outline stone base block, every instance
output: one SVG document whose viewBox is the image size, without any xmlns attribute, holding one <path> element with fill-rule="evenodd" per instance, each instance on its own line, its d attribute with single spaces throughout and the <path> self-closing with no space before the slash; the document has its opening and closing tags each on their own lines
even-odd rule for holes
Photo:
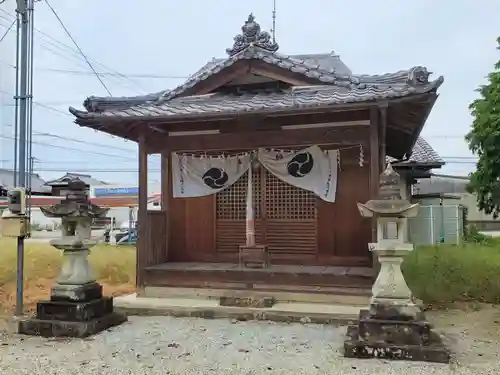
<svg viewBox="0 0 500 375">
<path fill-rule="evenodd" d="M 18 332 L 22 334 L 42 336 L 45 337 L 75 337 L 80 338 L 95 334 L 113 326 L 119 325 L 127 320 L 126 315 L 117 313 L 113 311 L 113 297 L 103 297 L 89 301 L 80 302 L 65 300 L 58 300 L 42 301 L 37 304 L 37 313 L 35 318 L 20 321 L 18 327 Z"/>
<path fill-rule="evenodd" d="M 420 309 L 416 304 L 401 304 L 379 303 L 375 302 L 370 304 L 369 313 L 371 317 L 383 320 L 394 320 L 399 321 L 403 320 L 406 321 L 425 320 L 424 315 Z"/>
<path fill-rule="evenodd" d="M 368 310 L 362 310 L 359 315 L 358 332 L 361 339 L 366 341 L 383 342 L 390 344 L 394 343 L 407 345 L 428 345 L 431 329 L 431 325 L 424 320 L 417 320 L 411 321 L 407 320 L 381 319 L 377 317 L 373 318 Z"/>
<path fill-rule="evenodd" d="M 398 307 L 387 309 L 377 306 L 371 306 L 369 310 L 361 310 L 358 325 L 349 326 L 344 343 L 344 356 L 352 358 L 380 358 L 394 360 L 405 360 L 450 363 L 450 354 L 443 344 L 440 336 L 431 330 L 431 325 L 424 320 L 421 311 L 417 315 L 420 319 L 411 320 L 408 314 L 404 313 L 398 317 Z"/>
<path fill-rule="evenodd" d="M 277 301 L 272 297 L 258 297 L 254 298 L 250 297 L 236 297 L 222 296 L 219 300 L 220 307 L 221 306 L 246 307 L 261 308 L 269 308 L 273 306 Z"/>
<path fill-rule="evenodd" d="M 383 342 L 370 342 L 360 339 L 357 326 L 349 326 L 344 344 L 344 356 L 350 358 L 364 359 L 365 358 L 374 358 L 392 360 L 425 361 L 425 362 L 446 363 L 450 363 L 450 353 L 443 345 L 440 337 L 435 333 L 431 333 L 430 338 L 430 342 L 427 346 L 421 345 L 412 345 L 390 344 Z"/>
<path fill-rule="evenodd" d="M 127 317 L 123 314 L 113 312 L 103 316 L 86 321 L 70 321 L 54 320 L 32 319 L 19 322 L 18 332 L 21 334 L 46 337 L 63 337 L 82 338 L 99 333 L 111 327 L 119 325 L 126 321 Z"/>
<path fill-rule="evenodd" d="M 102 297 L 104 298 L 97 299 L 87 302 L 76 302 L 60 300 L 52 301 L 45 301 L 37 303 L 37 311 L 36 315 L 37 319 L 46 320 L 77 321 L 88 321 L 109 314 L 113 312 L 113 299 L 110 297 Z"/>
<path fill-rule="evenodd" d="M 81 302 L 90 301 L 102 298 L 102 286 L 95 282 L 80 285 L 64 284 L 57 284 L 52 287 L 51 292 L 51 301 L 76 301 Z"/>
</svg>

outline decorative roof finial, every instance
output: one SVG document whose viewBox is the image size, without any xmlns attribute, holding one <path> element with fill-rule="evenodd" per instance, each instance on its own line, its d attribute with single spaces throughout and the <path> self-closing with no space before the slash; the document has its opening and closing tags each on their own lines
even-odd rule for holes
<svg viewBox="0 0 500 375">
<path fill-rule="evenodd" d="M 399 174 L 395 171 L 389 162 L 385 170 L 380 176 L 379 198 L 383 200 L 401 200 L 401 178 Z"/>
<path fill-rule="evenodd" d="M 226 49 L 226 51 L 230 57 L 242 51 L 251 46 L 255 46 L 273 53 L 277 51 L 279 47 L 277 43 L 273 42 L 269 33 L 265 31 L 261 31 L 260 25 L 255 20 L 252 12 L 243 26 L 241 27 L 242 33 L 235 36 L 233 47 Z"/>
</svg>

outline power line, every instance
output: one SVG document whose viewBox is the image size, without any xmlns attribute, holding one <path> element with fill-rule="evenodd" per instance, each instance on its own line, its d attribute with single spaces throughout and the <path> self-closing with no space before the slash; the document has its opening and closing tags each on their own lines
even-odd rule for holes
<svg viewBox="0 0 500 375">
<path fill-rule="evenodd" d="M 14 25 L 15 25 L 16 21 L 15 19 L 11 24 L 6 30 L 2 37 L 0 39 L 0 43 L 2 42 L 7 35 L 11 30 Z"/>
<path fill-rule="evenodd" d="M 48 34 L 36 28 L 34 29 L 44 41 L 66 53 L 69 51 L 80 61 L 84 62 L 86 67 L 87 65 L 84 59 L 82 59 L 81 55 L 78 51 Z M 123 74 L 113 70 L 105 65 L 93 59 L 87 57 L 89 61 L 93 62 L 95 66 L 96 65 L 100 66 L 104 70 L 110 71 L 117 75 L 117 76 L 125 79 L 137 86 L 141 86 L 137 82 L 131 79 Z M 67 56 L 62 55 L 52 49 L 41 43 L 42 47 L 47 50 L 74 63 L 74 60 L 69 60 Z M 15 17 L 14 15 L 0 8 L 0 11 L 4 13 L 10 17 Z M 4 16 L 0 15 L 0 19 L 3 19 L 11 23 L 12 18 L 7 18 Z M 7 27 L 4 25 L 0 24 L 0 26 Z M 68 50 L 64 50 L 62 47 L 66 48 Z"/>
<path fill-rule="evenodd" d="M 88 145 L 95 147 L 99 147 L 103 148 L 116 150 L 124 152 L 133 152 L 134 150 L 130 148 L 130 149 L 108 145 L 91 142 L 86 141 L 71 137 L 61 136 L 56 134 L 45 132 L 38 132 L 34 131 L 33 134 L 37 136 L 41 136 L 53 138 L 61 140 Z M 12 125 L 8 124 L 7 127 L 12 127 Z"/>
<path fill-rule="evenodd" d="M 164 75 L 134 73 L 127 73 L 126 76 L 135 78 L 156 79 L 186 79 L 190 77 L 188 76 Z M 37 68 L 37 70 L 47 71 L 64 74 L 77 75 L 90 75 L 94 73 L 83 71 L 62 69 L 46 68 Z M 107 77 L 116 77 L 120 76 L 120 74 L 108 72 L 97 72 L 96 74 L 100 76 Z"/>
<path fill-rule="evenodd" d="M 154 74 L 134 73 L 127 73 L 126 75 L 129 77 L 149 79 L 188 79 L 190 76 L 170 75 L 158 75 Z M 61 69 L 41 67 L 37 67 L 37 71 L 45 71 L 63 74 L 74 75 L 94 75 L 94 73 L 92 72 L 76 70 L 66 69 Z M 98 75 L 104 77 L 120 77 L 121 75 L 116 73 L 108 72 L 97 72 Z M 6 65 L 15 69 L 15 66 L 4 61 L 0 61 L 0 64 Z"/>
<path fill-rule="evenodd" d="M 44 103 L 36 101 L 33 101 L 33 104 L 50 110 L 64 115 L 72 117 L 70 113 L 69 113 L 53 107 Z M 2 93 L 9 96 L 15 96 L 15 95 L 4 90 L 1 90 L 0 88 L 0 93 Z"/>
<path fill-rule="evenodd" d="M 47 34 L 44 33 L 37 29 L 34 30 L 38 32 L 37 37 L 41 38 L 44 42 L 38 42 L 39 47 L 50 52 L 51 53 L 72 63 L 81 66 L 79 63 L 83 64 L 82 68 L 87 68 L 88 66 L 77 50 L 61 42 Z M 116 83 L 120 84 L 129 89 L 132 88 L 132 90 L 137 91 L 136 87 L 140 87 L 141 91 L 145 91 L 138 82 L 118 72 L 113 72 L 114 75 L 107 77 L 111 79 L 116 79 Z M 103 64 L 89 58 L 90 61 L 97 65 L 101 66 L 101 70 L 109 69 Z M 0 15 L 0 19 L 6 20 L 10 22 L 10 20 Z M 125 82 L 125 80 L 130 81 L 133 85 L 133 87 Z M 46 43 L 57 49 L 50 48 Z M 0 23 L 0 26 L 5 27 L 7 26 Z M 93 76 L 94 72 L 87 72 Z M 0 11 L 4 11 L 1 8 Z"/>
<path fill-rule="evenodd" d="M 91 154 L 108 157 L 112 157 L 121 159 L 126 160 L 136 160 L 135 158 L 127 157 L 119 155 L 106 153 L 100 153 L 102 152 L 84 150 L 76 148 L 67 147 L 65 146 L 53 145 L 49 143 L 34 141 L 31 142 L 34 144 L 41 145 L 46 147 L 50 147 L 54 148 L 77 152 L 82 152 L 87 154 Z M 16 138 L 3 135 L 0 135 L 0 138 L 14 140 Z"/>
<path fill-rule="evenodd" d="M 51 11 L 57 19 L 61 26 L 64 30 L 75 46 L 84 58 L 90 68 L 94 73 L 97 78 L 110 96 L 112 96 L 111 92 L 110 91 L 101 78 L 97 73 L 93 66 L 71 34 L 57 13 L 51 5 L 48 0 L 45 0 L 46 5 L 47 4 Z"/>
</svg>

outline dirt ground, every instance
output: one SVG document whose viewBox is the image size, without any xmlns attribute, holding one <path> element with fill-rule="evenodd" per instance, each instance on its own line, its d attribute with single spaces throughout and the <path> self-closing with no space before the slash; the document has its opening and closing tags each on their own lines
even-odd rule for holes
<svg viewBox="0 0 500 375">
<path fill-rule="evenodd" d="M 432 322 L 436 331 L 442 334 L 446 345 L 452 350 L 454 364 L 458 366 L 466 364 L 478 363 L 476 364 L 498 362 L 500 358 L 500 306 L 496 305 L 480 304 L 463 305 L 447 310 L 434 311 L 426 313 L 428 320 Z"/>
</svg>

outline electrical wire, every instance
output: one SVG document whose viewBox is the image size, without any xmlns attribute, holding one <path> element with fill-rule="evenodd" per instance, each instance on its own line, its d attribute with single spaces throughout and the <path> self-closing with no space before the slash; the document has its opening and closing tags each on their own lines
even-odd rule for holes
<svg viewBox="0 0 500 375">
<path fill-rule="evenodd" d="M 127 73 L 126 75 L 129 77 L 151 79 L 187 79 L 190 77 L 188 76 L 164 75 L 145 74 L 137 73 Z M 73 70 L 62 69 L 46 68 L 36 68 L 41 71 L 47 71 L 57 73 L 73 75 L 92 75 L 92 72 Z M 121 76 L 117 73 L 105 72 L 97 72 L 98 76 L 109 77 L 116 77 Z"/>
<path fill-rule="evenodd" d="M 94 73 L 97 78 L 101 84 L 110 96 L 112 96 L 111 92 L 110 91 L 104 82 L 98 74 L 89 60 L 71 34 L 58 14 L 55 10 L 51 5 L 48 0 L 45 0 L 45 2 L 50 9 L 51 11 L 57 19 L 61 26 L 64 30 L 67 35 L 84 58 L 90 68 Z"/>
<path fill-rule="evenodd" d="M 0 44 L 12 29 L 15 24 L 16 24 L 16 20 L 15 19 L 7 29 L 0 39 Z"/>
<path fill-rule="evenodd" d="M 41 142 L 37 141 L 33 141 L 32 144 L 42 145 L 46 147 L 50 147 L 60 149 L 77 152 L 80 152 L 88 154 L 92 154 L 101 156 L 112 157 L 121 159 L 126 160 L 136 160 L 136 158 L 121 156 L 123 155 L 119 155 L 107 153 L 103 153 L 95 151 L 84 150 L 76 148 L 67 147 L 65 146 L 53 145 L 49 143 Z M 6 139 L 15 140 L 15 138 L 10 136 L 0 135 L 0 138 Z"/>
<path fill-rule="evenodd" d="M 83 63 L 82 68 L 87 68 L 88 65 L 77 50 L 45 33 L 40 30 L 35 28 L 37 32 L 37 37 L 41 38 L 45 43 L 40 42 L 36 43 L 43 49 L 48 51 L 57 56 L 73 63 Z M 118 83 L 129 89 L 133 86 L 128 85 L 125 81 L 131 82 L 134 86 L 133 90 L 137 92 L 136 87 L 142 86 L 136 81 L 135 81 L 123 74 L 112 70 L 103 64 L 87 57 L 94 65 L 102 67 L 100 69 L 109 71 L 114 75 L 107 77 L 110 78 L 116 79 Z M 12 20 L 4 16 L 0 15 L 0 20 L 5 20 L 9 22 Z M 14 16 L 0 8 L 1 11 L 10 16 L 14 17 Z M 56 50 L 44 44 L 47 43 L 56 49 Z M 8 27 L 4 25 L 0 23 L 0 26 Z M 88 72 L 93 76 L 94 72 Z M 71 54 L 67 53 L 71 51 Z"/>
<path fill-rule="evenodd" d="M 33 104 L 61 114 L 72 117 L 70 113 L 69 113 L 53 107 L 42 102 L 34 101 L 33 100 Z M 4 90 L 1 90 L 0 88 L 0 93 L 11 96 L 15 96 L 15 95 Z"/>
</svg>

